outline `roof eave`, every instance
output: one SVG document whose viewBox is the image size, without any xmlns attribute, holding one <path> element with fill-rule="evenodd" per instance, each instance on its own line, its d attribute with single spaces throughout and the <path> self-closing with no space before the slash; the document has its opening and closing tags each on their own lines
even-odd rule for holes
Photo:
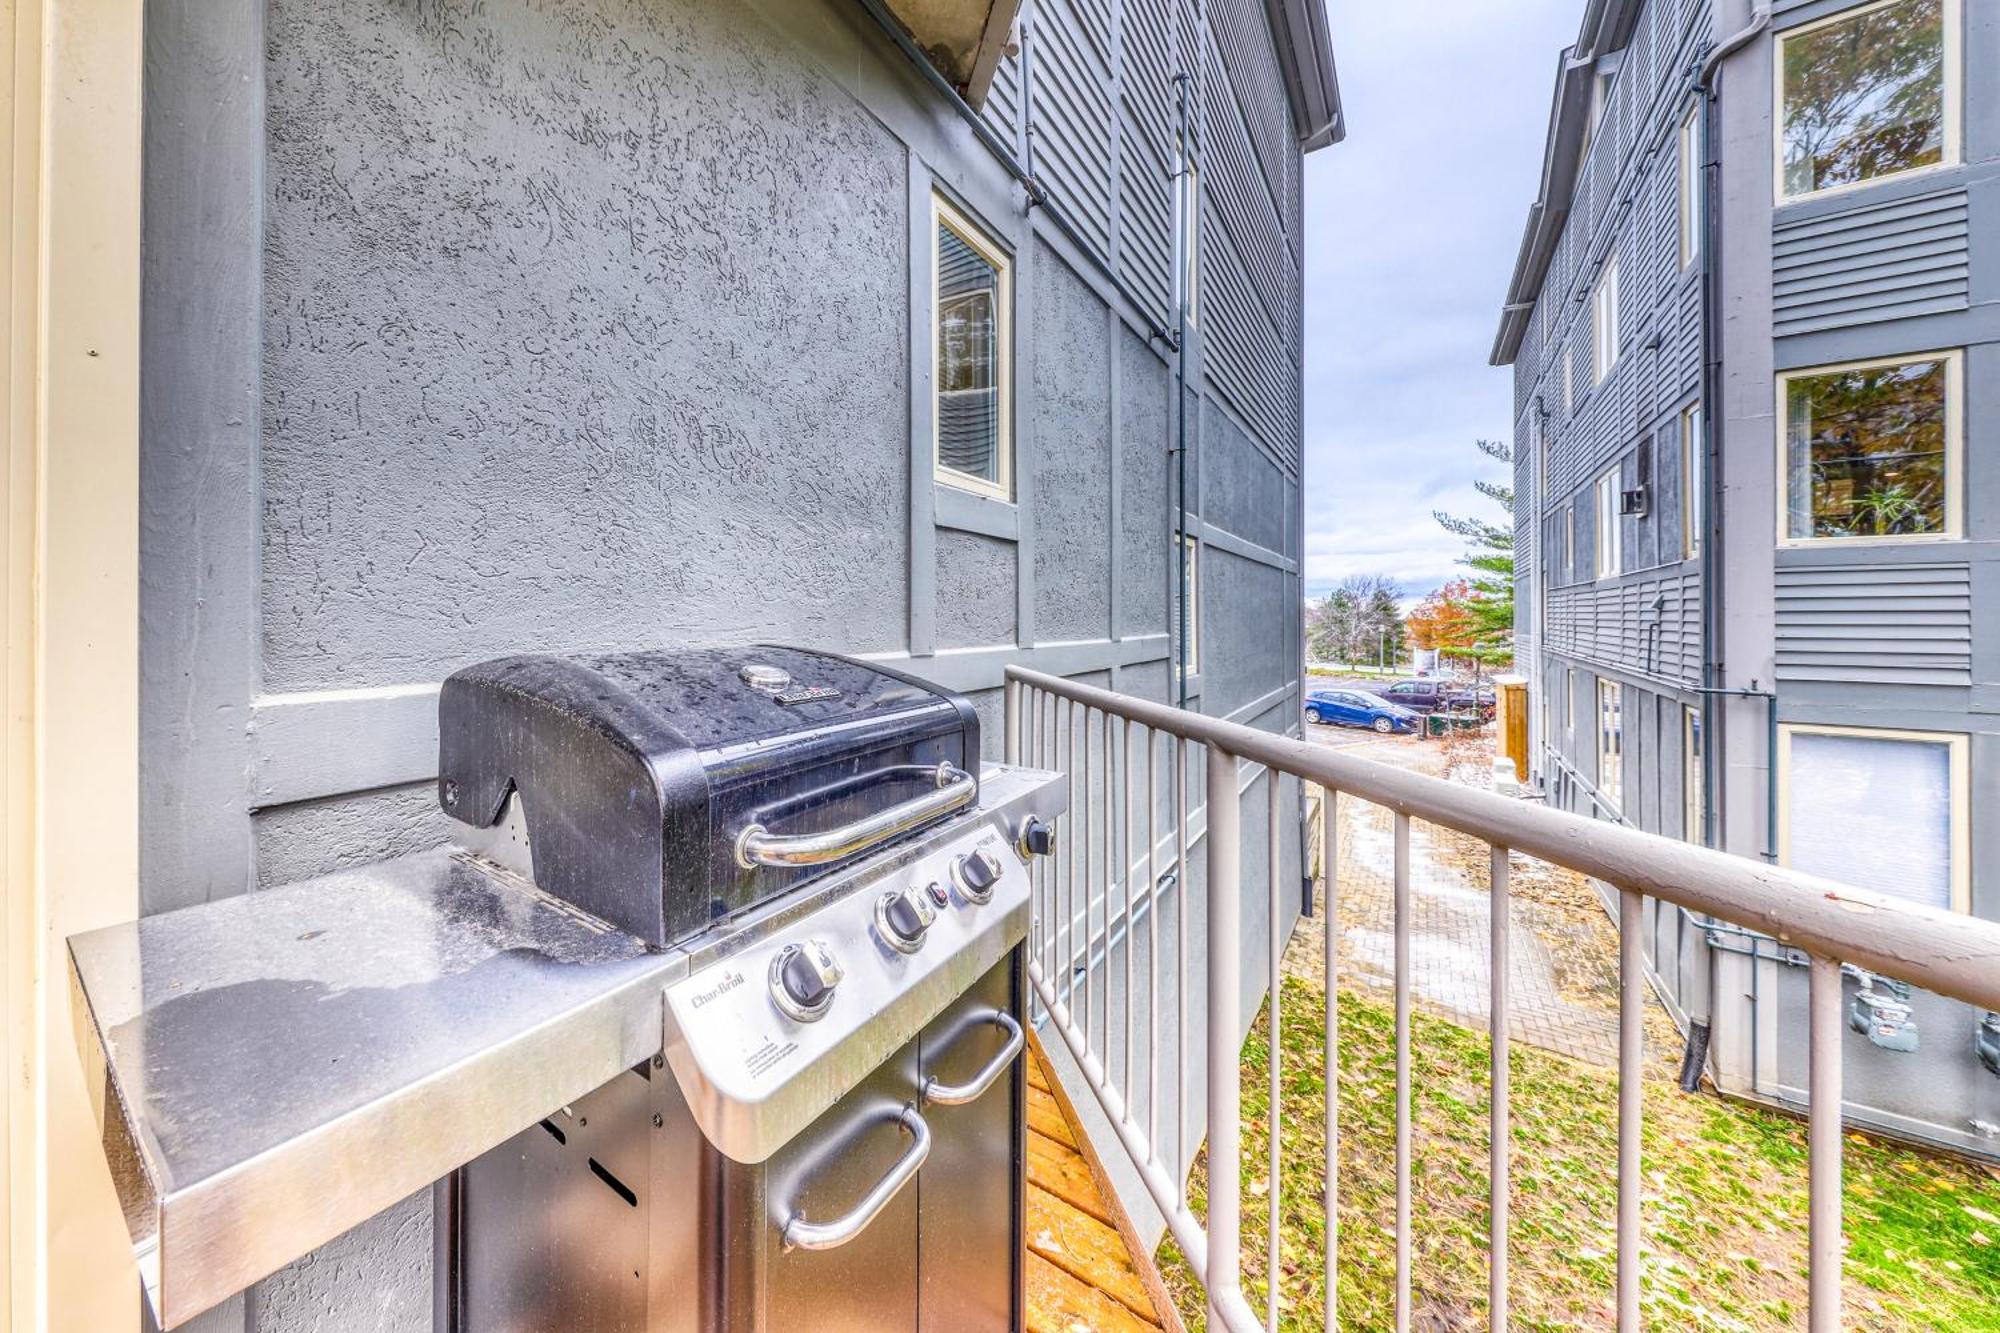
<svg viewBox="0 0 2000 1333">
<path fill-rule="evenodd" d="M 1513 362 L 1527 327 L 1527 308 L 1532 306 L 1545 279 L 1556 239 L 1568 218 L 1589 109 L 1589 85 L 1594 62 L 1576 58 L 1574 47 L 1561 55 L 1538 194 L 1529 212 L 1489 363 L 1504 366 Z"/>
<path fill-rule="evenodd" d="M 1324 0 L 1265 0 L 1266 10 L 1302 151 L 1307 153 L 1345 139 L 1346 130 Z"/>
</svg>

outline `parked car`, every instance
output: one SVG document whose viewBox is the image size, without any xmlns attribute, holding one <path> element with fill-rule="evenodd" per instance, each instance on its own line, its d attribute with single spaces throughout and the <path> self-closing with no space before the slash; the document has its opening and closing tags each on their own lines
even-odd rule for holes
<svg viewBox="0 0 2000 1333">
<path fill-rule="evenodd" d="M 1440 710 L 1471 712 L 1475 710 L 1483 717 L 1491 717 L 1497 707 L 1496 696 L 1491 689 L 1475 689 L 1455 685 L 1449 681 L 1427 678 L 1366 687 L 1367 692 L 1416 712 L 1425 714 Z"/>
<path fill-rule="evenodd" d="M 1400 734 L 1413 732 L 1420 723 L 1420 715 L 1410 709 L 1363 691 L 1330 689 L 1313 691 L 1306 696 L 1305 711 L 1308 720 L 1318 724 L 1368 727 L 1381 734 Z"/>
</svg>

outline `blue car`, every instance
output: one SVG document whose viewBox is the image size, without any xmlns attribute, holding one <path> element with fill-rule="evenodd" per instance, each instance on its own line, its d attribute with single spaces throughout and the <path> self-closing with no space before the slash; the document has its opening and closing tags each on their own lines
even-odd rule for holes
<svg viewBox="0 0 2000 1333">
<path fill-rule="evenodd" d="M 1368 727 L 1381 734 L 1404 734 L 1414 732 L 1420 724 L 1421 714 L 1399 704 L 1356 690 L 1328 689 L 1309 692 L 1305 702 L 1305 714 L 1310 721 L 1318 724 Z"/>
</svg>

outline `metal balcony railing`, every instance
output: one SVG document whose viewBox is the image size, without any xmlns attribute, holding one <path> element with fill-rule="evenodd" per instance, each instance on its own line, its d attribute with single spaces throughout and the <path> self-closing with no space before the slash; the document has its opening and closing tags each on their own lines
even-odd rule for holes
<svg viewBox="0 0 2000 1333">
<path fill-rule="evenodd" d="M 1768 935 L 1809 955 L 1809 1329 L 1831 1333 L 1841 1324 L 1842 964 L 1851 965 L 1989 1010 L 2000 1009 L 2000 925 L 1911 906 L 1843 885 L 1376 764 L 1319 746 L 1011 666 L 1007 674 L 1007 759 L 1071 773 L 1073 794 L 1055 854 L 1037 870 L 1029 974 L 1039 1008 L 1076 1062 L 1206 1296 L 1211 1328 L 1278 1328 L 1279 1284 L 1272 1280 L 1260 1315 L 1243 1288 L 1239 1051 L 1261 992 L 1278 993 L 1284 936 L 1298 890 L 1284 891 L 1280 792 L 1287 776 L 1324 792 L 1326 1060 L 1333 1070 L 1337 1040 L 1338 801 L 1343 797 L 1388 808 L 1394 824 L 1395 1329 L 1408 1329 L 1411 1316 L 1411 824 L 1419 820 L 1480 839 L 1490 847 L 1491 1028 L 1489 1302 L 1492 1328 L 1507 1328 L 1509 1208 L 1508 965 L 1509 850 L 1592 876 L 1617 890 L 1620 909 L 1617 1214 L 1617 1328 L 1640 1328 L 1641 1084 L 1643 988 L 1640 911 L 1646 896 Z M 1338 1079 L 1325 1078 L 1325 1321 L 1336 1329 Z M 1269 1268 L 1278 1271 L 1281 1042 L 1276 999 L 1270 1007 Z M 1192 1209 L 1185 1184 L 1202 1129 L 1205 1120 L 1208 1159 L 1206 1220 Z M 1244 976 L 1246 912 L 1264 926 L 1268 978 Z M 1264 805 L 1263 845 L 1244 845 L 1244 806 Z M 1263 885 L 1245 885 L 1244 852 L 1261 864 Z"/>
</svg>

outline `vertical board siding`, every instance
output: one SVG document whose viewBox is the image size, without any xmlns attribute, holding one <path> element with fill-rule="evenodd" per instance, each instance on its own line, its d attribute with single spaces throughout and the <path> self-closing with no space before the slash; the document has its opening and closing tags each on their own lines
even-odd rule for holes
<svg viewBox="0 0 2000 1333">
<path fill-rule="evenodd" d="M 1971 583 L 1969 566 L 1963 562 L 1887 564 L 1855 563 L 1779 568 L 1776 586 L 1776 670 L 1780 680 L 1967 686 L 1971 684 Z"/>
<path fill-rule="evenodd" d="M 1775 333 L 1779 336 L 1969 308 L 1968 197 L 1962 189 L 1897 200 L 1778 224 L 1774 233 L 1773 315 Z"/>
</svg>

